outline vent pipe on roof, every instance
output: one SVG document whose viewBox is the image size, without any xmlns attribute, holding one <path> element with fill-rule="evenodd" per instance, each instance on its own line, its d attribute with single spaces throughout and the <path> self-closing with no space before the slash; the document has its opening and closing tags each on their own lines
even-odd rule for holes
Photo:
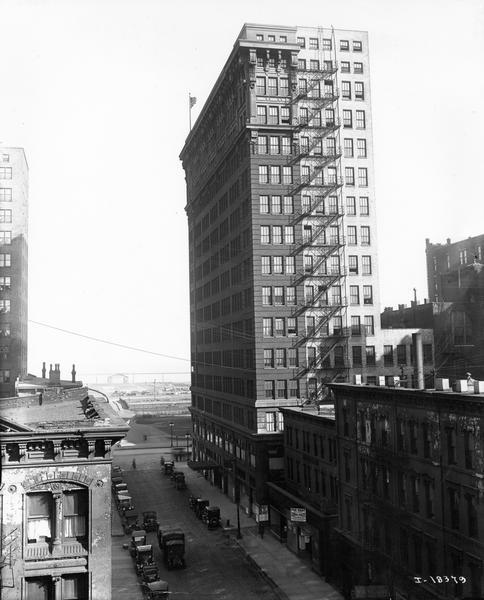
<svg viewBox="0 0 484 600">
<path fill-rule="evenodd" d="M 43 364 L 42 369 L 42 378 L 45 378 L 46 376 L 46 364 L 45 362 L 41 363 Z"/>
<path fill-rule="evenodd" d="M 74 383 L 76 380 L 76 373 L 75 364 L 73 364 L 72 367 L 71 376 L 72 374 L 72 382 Z"/>
<path fill-rule="evenodd" d="M 412 339 L 414 351 L 415 363 L 414 367 L 416 376 L 417 385 L 417 389 L 425 389 L 424 379 L 423 358 L 423 350 L 422 333 L 418 332 L 412 334 Z"/>
</svg>

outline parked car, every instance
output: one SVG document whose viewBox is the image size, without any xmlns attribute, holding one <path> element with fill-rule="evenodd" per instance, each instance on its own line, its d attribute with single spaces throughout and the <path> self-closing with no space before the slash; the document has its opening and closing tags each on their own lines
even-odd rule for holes
<svg viewBox="0 0 484 600">
<path fill-rule="evenodd" d="M 158 566 L 154 563 L 151 564 L 146 564 L 141 567 L 141 571 L 140 575 L 143 582 L 149 583 L 157 581 L 160 579 L 159 574 Z"/>
<path fill-rule="evenodd" d="M 205 508 L 209 506 L 210 503 L 209 500 L 203 499 L 198 498 L 196 502 L 195 509 L 195 513 L 197 517 L 197 518 L 202 519 L 203 512 Z"/>
<path fill-rule="evenodd" d="M 152 583 L 142 583 L 142 589 L 143 595 L 145 600 L 168 600 L 170 595 L 168 583 L 162 580 L 159 580 Z"/>
<path fill-rule="evenodd" d="M 124 531 L 127 535 L 131 533 L 135 530 L 139 530 L 140 528 L 138 521 L 139 515 L 133 510 L 126 510 L 122 517 L 122 522 Z"/>
<path fill-rule="evenodd" d="M 175 568 L 183 568 L 186 566 L 185 559 L 185 535 L 182 530 L 175 528 L 164 528 L 158 530 L 158 540 L 159 546 L 163 554 L 163 560 L 165 565 L 168 569 Z"/>
<path fill-rule="evenodd" d="M 143 526 L 146 531 L 157 531 L 159 524 L 157 520 L 157 515 L 156 511 L 143 511 Z"/>
<path fill-rule="evenodd" d="M 143 528 L 138 530 L 133 530 L 131 534 L 131 540 L 129 548 L 130 556 L 135 557 L 137 547 L 146 545 L 146 532 Z"/>
<path fill-rule="evenodd" d="M 205 522 L 209 530 L 219 528 L 221 520 L 220 517 L 220 508 L 215 506 L 209 506 L 206 510 Z"/>
<path fill-rule="evenodd" d="M 154 564 L 153 559 L 153 549 L 151 544 L 146 545 L 137 545 L 135 552 L 135 566 L 137 574 L 141 575 L 143 568 L 146 566 Z"/>
</svg>

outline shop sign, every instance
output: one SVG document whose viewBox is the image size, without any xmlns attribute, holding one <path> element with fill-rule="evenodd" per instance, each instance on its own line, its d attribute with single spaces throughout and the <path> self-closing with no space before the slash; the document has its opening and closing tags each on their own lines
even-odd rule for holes
<svg viewBox="0 0 484 600">
<path fill-rule="evenodd" d="M 306 522 L 306 509 L 304 508 L 290 508 L 290 520 L 294 522 Z"/>
</svg>

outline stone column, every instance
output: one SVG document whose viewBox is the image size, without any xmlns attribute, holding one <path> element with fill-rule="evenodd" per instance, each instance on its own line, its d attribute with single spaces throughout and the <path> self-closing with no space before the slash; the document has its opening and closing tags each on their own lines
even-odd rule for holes
<svg viewBox="0 0 484 600">
<path fill-rule="evenodd" d="M 55 504 L 54 529 L 53 541 L 53 545 L 52 554 L 58 554 L 62 553 L 62 529 L 63 523 L 62 496 L 62 492 L 55 492 L 53 496 Z"/>
<path fill-rule="evenodd" d="M 62 600 L 62 577 L 58 576 L 53 576 L 52 579 L 53 584 L 54 588 L 54 600 Z"/>
</svg>

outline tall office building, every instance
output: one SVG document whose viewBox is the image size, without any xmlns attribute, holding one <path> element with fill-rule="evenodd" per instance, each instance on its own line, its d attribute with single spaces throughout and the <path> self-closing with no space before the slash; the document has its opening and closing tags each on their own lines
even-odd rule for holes
<svg viewBox="0 0 484 600">
<path fill-rule="evenodd" d="M 23 148 L 0 147 L 0 397 L 14 396 L 16 377 L 27 374 L 27 324 L 28 248 L 27 244 L 28 222 L 28 166 Z"/>
<path fill-rule="evenodd" d="M 213 467 L 213 482 L 240 499 L 250 512 L 266 501 L 264 484 L 268 477 L 276 479 L 282 468 L 281 435 L 283 420 L 279 407 L 295 406 L 306 401 L 324 402 L 329 382 L 349 380 L 353 374 L 364 374 L 366 383 L 375 383 L 377 375 L 390 374 L 395 364 L 393 341 L 401 333 L 389 330 L 382 338 L 379 321 L 378 277 L 368 42 L 367 32 L 303 27 L 287 27 L 245 24 L 232 51 L 181 152 L 187 183 L 187 212 L 189 225 L 192 381 L 192 413 L 194 424 L 194 457 L 202 467 Z M 408 331 L 404 341 L 397 339 L 410 358 Z"/>
</svg>

